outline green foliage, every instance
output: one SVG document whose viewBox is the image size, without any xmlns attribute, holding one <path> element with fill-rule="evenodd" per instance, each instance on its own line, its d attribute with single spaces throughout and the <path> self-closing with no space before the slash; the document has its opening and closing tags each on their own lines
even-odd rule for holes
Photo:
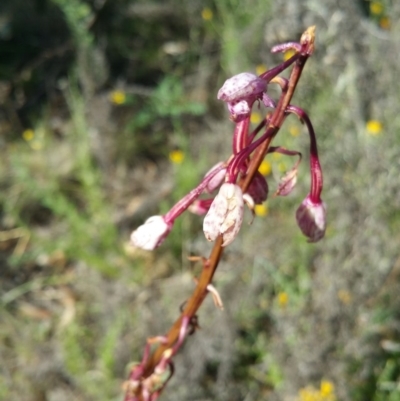
<svg viewBox="0 0 400 401">
<path fill-rule="evenodd" d="M 93 14 L 89 5 L 85 2 L 81 0 L 50 0 L 57 4 L 63 12 L 66 18 L 68 25 L 71 30 L 73 34 L 76 44 L 83 47 L 87 47 L 93 42 L 93 38 L 89 30 L 90 26 L 90 22 L 93 17 Z"/>
</svg>

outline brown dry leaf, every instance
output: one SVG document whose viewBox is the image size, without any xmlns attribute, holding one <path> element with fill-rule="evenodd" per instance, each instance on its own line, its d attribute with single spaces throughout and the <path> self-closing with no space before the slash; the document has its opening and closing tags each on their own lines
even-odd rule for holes
<svg viewBox="0 0 400 401">
<path fill-rule="evenodd" d="M 44 308 L 38 307 L 30 303 L 23 301 L 19 303 L 18 308 L 20 313 L 25 316 L 32 319 L 39 320 L 46 320 L 51 318 L 51 312 Z"/>
<path fill-rule="evenodd" d="M 76 313 L 76 300 L 71 290 L 67 287 L 62 287 L 59 292 L 60 300 L 64 308 L 63 312 L 58 325 L 58 329 L 61 330 L 67 326 L 74 320 Z"/>
</svg>

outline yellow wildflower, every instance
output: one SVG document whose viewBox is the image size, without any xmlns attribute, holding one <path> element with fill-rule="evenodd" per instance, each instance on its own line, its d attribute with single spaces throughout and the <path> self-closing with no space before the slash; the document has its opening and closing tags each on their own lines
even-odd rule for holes
<svg viewBox="0 0 400 401">
<path fill-rule="evenodd" d="M 371 14 L 376 15 L 381 15 L 383 12 L 384 8 L 382 3 L 373 1 L 375 2 L 373 2 L 370 3 L 370 10 Z"/>
<path fill-rule="evenodd" d="M 380 121 L 376 120 L 369 120 L 366 124 L 366 129 L 368 134 L 375 136 L 379 135 L 382 132 L 383 128 L 382 124 Z"/>
<path fill-rule="evenodd" d="M 261 75 L 263 73 L 267 70 L 267 66 L 264 64 L 260 64 L 256 66 L 256 73 L 257 75 Z"/>
<path fill-rule="evenodd" d="M 264 203 L 263 204 L 257 205 L 255 205 L 254 210 L 255 214 L 260 217 L 264 217 L 268 214 L 269 210 L 268 209 L 268 205 Z"/>
<path fill-rule="evenodd" d="M 259 112 L 253 112 L 251 115 L 250 119 L 251 123 L 256 124 L 260 123 L 261 122 L 263 117 L 261 115 Z"/>
<path fill-rule="evenodd" d="M 270 174 L 272 170 L 272 167 L 270 162 L 266 160 L 263 160 L 259 167 L 258 171 L 263 175 L 266 176 Z"/>
<path fill-rule="evenodd" d="M 33 139 L 35 135 L 34 131 L 31 129 L 27 129 L 23 131 L 22 136 L 24 140 L 28 142 L 32 140 L 34 140 Z"/>
<path fill-rule="evenodd" d="M 169 157 L 170 161 L 174 164 L 181 164 L 183 161 L 185 156 L 183 151 L 178 149 L 176 150 L 174 150 L 169 153 Z"/>
<path fill-rule="evenodd" d="M 295 51 L 291 49 L 287 51 L 283 54 L 284 61 L 285 60 L 286 61 L 292 57 L 295 53 Z"/>
<path fill-rule="evenodd" d="M 125 103 L 126 101 L 126 95 L 123 91 L 119 90 L 116 90 L 112 92 L 110 98 L 111 98 L 111 102 L 117 105 L 120 105 Z"/>
<path fill-rule="evenodd" d="M 322 397 L 328 398 L 333 396 L 334 394 L 334 384 L 330 381 L 326 380 L 322 380 L 320 384 L 320 392 Z"/>
<path fill-rule="evenodd" d="M 387 17 L 382 17 L 379 21 L 379 25 L 382 29 L 386 30 L 390 29 L 391 23 L 389 18 Z"/>
<path fill-rule="evenodd" d="M 279 292 L 277 296 L 277 301 L 279 306 L 283 308 L 285 308 L 287 305 L 289 301 L 289 297 L 287 293 L 283 291 L 284 292 Z"/>
<path fill-rule="evenodd" d="M 208 21 L 212 20 L 213 18 L 213 13 L 211 9 L 207 7 L 206 7 L 202 10 L 201 15 L 203 20 Z"/>
</svg>

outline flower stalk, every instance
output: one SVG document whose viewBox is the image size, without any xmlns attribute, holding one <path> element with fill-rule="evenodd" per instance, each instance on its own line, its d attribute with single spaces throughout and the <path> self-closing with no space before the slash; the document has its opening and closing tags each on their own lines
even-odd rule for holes
<svg viewBox="0 0 400 401">
<path fill-rule="evenodd" d="M 208 209 L 204 222 L 206 238 L 215 242 L 208 258 L 200 257 L 190 258 L 200 261 L 203 267 L 200 275 L 196 280 L 196 286 L 193 293 L 183 306 L 180 315 L 165 336 L 159 337 L 154 350 L 150 353 L 150 342 L 146 347 L 142 362 L 131 370 L 126 386 L 125 401 L 153 401 L 157 399 L 173 373 L 173 356 L 177 353 L 189 334 L 195 331 L 197 324 L 197 311 L 210 291 L 217 305 L 222 308 L 222 301 L 217 291 L 211 283 L 226 245 L 233 241 L 239 231 L 243 215 L 243 201 L 249 197 L 260 203 L 264 201 L 268 194 L 268 186 L 264 178 L 257 170 L 270 149 L 271 143 L 279 131 L 289 113 L 295 113 L 307 126 L 311 137 L 310 160 L 312 183 L 310 193 L 308 197 L 313 205 L 321 203 L 322 177 L 315 140 L 315 134 L 308 116 L 300 109 L 290 104 L 292 98 L 306 62 L 314 50 L 315 27 L 310 27 L 303 34 L 299 43 L 292 42 L 273 47 L 274 52 L 294 50 L 295 54 L 288 60 L 257 77 L 249 73 L 243 73 L 229 79 L 220 90 L 218 97 L 227 103 L 228 109 L 235 124 L 232 147 L 233 153 L 227 161 L 219 164 L 208 172 L 200 184 L 170 210 L 164 217 L 169 230 L 175 218 L 189 208 L 203 212 Z M 325 223 L 321 224 L 321 207 L 317 211 L 318 216 L 302 203 L 298 211 L 298 219 L 299 225 L 304 234 L 313 240 L 320 239 L 323 235 Z M 255 102 L 262 102 L 265 107 L 272 109 L 254 131 L 249 133 L 251 109 Z M 281 94 L 276 103 L 268 97 L 267 92 L 269 83 L 278 83 L 281 89 Z M 199 199 L 200 195 L 207 194 L 219 186 L 220 190 L 213 201 Z M 281 78 L 277 75 L 291 66 L 289 79 Z M 218 174 L 222 175 L 207 187 Z M 312 221 L 312 216 L 317 217 L 319 222 Z M 166 233 L 161 230 L 163 240 Z M 299 154 L 288 150 L 289 154 Z M 225 176 L 220 172 L 225 170 Z M 140 231 L 140 226 L 134 233 Z M 255 139 L 260 132 L 260 137 Z"/>
</svg>

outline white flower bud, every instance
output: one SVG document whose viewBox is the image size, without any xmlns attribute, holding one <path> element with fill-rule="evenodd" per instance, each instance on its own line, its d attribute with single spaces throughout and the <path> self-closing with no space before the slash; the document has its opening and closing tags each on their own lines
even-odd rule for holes
<svg viewBox="0 0 400 401">
<path fill-rule="evenodd" d="M 231 183 L 224 183 L 221 187 L 219 192 L 211 205 L 210 209 L 204 219 L 203 228 L 207 240 L 212 241 L 216 240 L 219 234 L 223 236 L 223 246 L 230 244 L 236 237 L 240 229 L 243 218 L 243 195 L 242 191 L 238 185 Z"/>
<path fill-rule="evenodd" d="M 134 231 L 132 233 L 130 238 L 133 245 L 139 248 L 146 250 L 153 250 L 161 244 L 164 240 L 171 230 L 172 224 L 166 223 L 163 216 L 152 216 L 146 220 L 144 224 L 140 226 Z"/>
</svg>

